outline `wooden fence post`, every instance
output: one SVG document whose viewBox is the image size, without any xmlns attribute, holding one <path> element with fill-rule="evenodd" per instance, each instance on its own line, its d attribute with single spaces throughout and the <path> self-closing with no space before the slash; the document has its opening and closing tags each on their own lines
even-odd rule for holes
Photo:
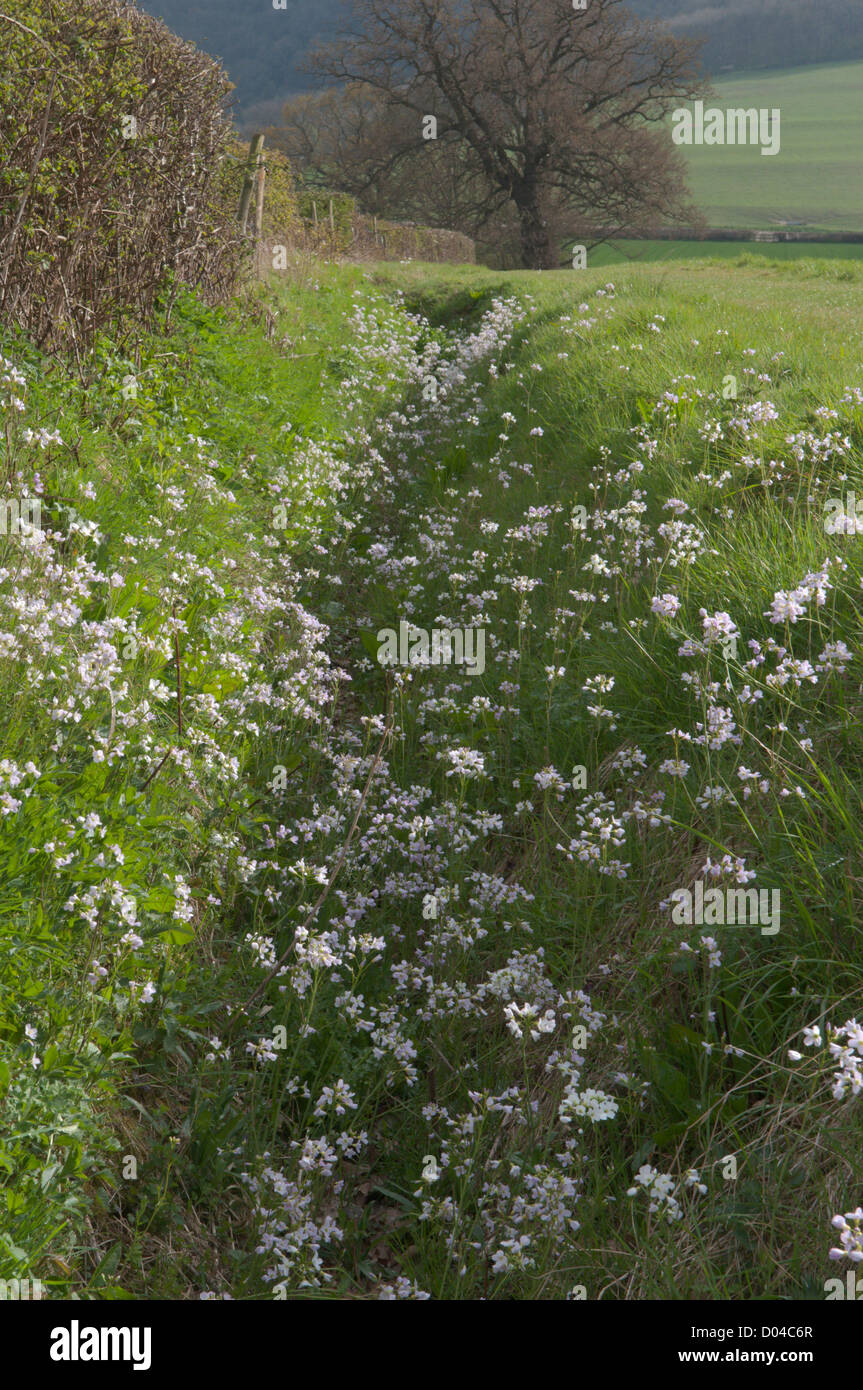
<svg viewBox="0 0 863 1390">
<path fill-rule="evenodd" d="M 245 231 L 254 183 L 255 175 L 265 138 L 263 134 L 255 134 L 251 141 L 248 161 L 246 166 L 238 216 L 241 231 Z"/>
<path fill-rule="evenodd" d="M 255 216 L 255 240 L 259 242 L 262 236 L 266 178 L 266 167 L 263 153 L 258 154 L 256 211 Z"/>
</svg>

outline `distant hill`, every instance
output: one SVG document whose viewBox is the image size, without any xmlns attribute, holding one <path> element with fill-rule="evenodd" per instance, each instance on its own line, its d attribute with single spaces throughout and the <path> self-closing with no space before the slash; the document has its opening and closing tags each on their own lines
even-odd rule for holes
<svg viewBox="0 0 863 1390">
<path fill-rule="evenodd" d="M 170 28 L 223 62 L 236 88 L 237 115 L 257 114 L 265 120 L 277 118 L 284 99 L 315 84 L 300 68 L 301 61 L 315 43 L 334 33 L 344 12 L 342 0 L 288 0 L 288 9 L 275 11 L 270 0 L 135 0 L 138 8 L 164 20 Z"/>
<path fill-rule="evenodd" d="M 863 5 L 860 0 L 712 0 L 631 0 L 630 9 L 646 17 L 665 20 L 676 35 L 706 38 L 704 53 L 705 65 L 713 75 L 730 69 L 751 71 L 760 68 L 786 68 L 809 64 L 863 58 Z"/>
<path fill-rule="evenodd" d="M 690 146 L 683 151 L 688 164 L 690 191 L 711 227 L 786 228 L 863 232 L 863 107 L 858 96 L 863 89 L 863 62 L 798 66 L 790 70 L 776 70 L 719 76 L 715 85 L 718 106 L 781 110 L 781 155 L 777 158 L 764 158 L 757 147 Z"/>
<path fill-rule="evenodd" d="M 139 8 L 163 19 L 175 31 L 223 61 L 236 87 L 238 117 L 266 122 L 275 118 L 285 98 L 314 84 L 300 66 L 311 45 L 337 32 L 343 11 L 341 0 L 288 0 L 288 9 L 274 10 L 271 0 L 139 0 Z M 863 58 L 863 3 L 859 0 L 712 0 L 630 0 L 630 9 L 643 16 L 667 21 L 675 34 L 706 37 L 705 64 L 716 75 L 724 70 L 791 67 L 803 64 Z"/>
</svg>

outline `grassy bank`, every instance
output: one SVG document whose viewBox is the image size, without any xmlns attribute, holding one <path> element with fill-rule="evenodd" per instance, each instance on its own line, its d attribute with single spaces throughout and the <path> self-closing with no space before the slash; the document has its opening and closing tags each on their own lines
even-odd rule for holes
<svg viewBox="0 0 863 1390">
<path fill-rule="evenodd" d="M 182 300 L 168 336 L 141 337 L 121 354 L 103 342 L 83 379 L 59 361 L 36 355 L 23 340 L 6 338 L 2 350 L 7 479 L 2 569 L 3 643 L 2 999 L 3 1171 L 8 1208 L 0 1251 L 0 1277 L 41 1277 L 48 1297 L 80 1292 L 106 1298 L 121 1287 L 162 1297 L 186 1296 L 190 1278 L 201 1284 L 194 1242 L 210 1194 L 225 1195 L 217 1148 L 242 1122 L 232 1088 L 201 1092 L 196 1072 L 212 1014 L 224 1015 L 223 967 L 260 911 L 249 856 L 269 854 L 256 777 L 262 748 L 277 739 L 282 758 L 297 762 L 336 685 L 321 648 L 319 621 L 298 603 L 292 556 L 327 532 L 340 484 L 329 443 L 344 432 L 346 413 L 378 409 L 392 387 L 384 353 L 352 319 L 359 272 L 344 271 L 321 284 L 296 281 L 274 302 L 250 298 L 227 313 Z M 186 1258 L 151 1285 L 153 1261 L 179 1230 L 193 1244 Z"/>
<path fill-rule="evenodd" d="M 276 282 L 242 310 L 218 315 L 185 301 L 169 337 L 140 343 L 140 362 L 104 352 L 86 388 L 17 341 L 2 348 L 27 385 L 6 374 L 10 496 L 42 488 L 42 533 L 4 537 L 4 910 L 0 925 L 7 1235 L 0 1276 L 41 1277 L 55 1296 L 177 1298 L 822 1298 L 833 1215 L 859 1205 L 858 1034 L 836 1035 L 837 1061 L 800 1030 L 843 1026 L 859 1009 L 860 538 L 824 533 L 826 501 L 863 488 L 863 270 L 853 262 L 674 266 L 544 275 L 408 265 Z M 674 923 L 670 894 L 699 880 L 780 892 L 779 930 Z M 484 670 L 380 667 L 377 635 L 402 623 L 484 633 Z"/>
</svg>

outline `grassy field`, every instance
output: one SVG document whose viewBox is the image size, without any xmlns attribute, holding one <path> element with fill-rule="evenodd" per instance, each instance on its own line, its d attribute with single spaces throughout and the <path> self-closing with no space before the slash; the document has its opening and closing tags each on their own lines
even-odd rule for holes
<svg viewBox="0 0 863 1390">
<path fill-rule="evenodd" d="M 863 266 L 854 261 L 765 261 L 574 272 L 522 274 L 413 264 L 293 271 L 227 312 L 182 300 L 169 336 L 143 339 L 133 355 L 105 342 L 87 383 L 9 334 L 2 341 L 8 477 L 45 498 L 42 534 L 0 537 L 2 908 L 0 915 L 0 1185 L 6 1200 L 0 1276 L 42 1278 L 48 1296 L 105 1299 L 823 1299 L 836 1215 L 861 1203 L 861 902 L 863 541 L 824 532 L 829 499 L 863 491 Z M 669 895 L 703 880 L 729 889 L 746 879 L 781 896 L 780 928 L 674 924 Z M 485 633 L 484 670 L 381 667 L 378 635 L 402 623 Z"/>
<path fill-rule="evenodd" d="M 772 261 L 837 260 L 855 260 L 863 257 L 863 243 L 747 243 L 659 240 L 621 241 L 599 245 L 589 252 L 589 264 L 592 269 L 624 266 L 635 263 L 654 263 L 662 261 L 720 260 L 737 266 L 756 265 L 764 258 Z"/>
<path fill-rule="evenodd" d="M 689 180 L 693 198 L 712 226 L 768 228 L 800 224 L 811 229 L 863 231 L 863 106 L 860 101 L 863 67 L 859 62 L 737 74 L 714 80 L 715 96 L 706 102 L 707 106 L 780 109 L 781 115 L 781 150 L 773 157 L 762 156 L 759 147 L 682 147 L 689 164 Z"/>
</svg>

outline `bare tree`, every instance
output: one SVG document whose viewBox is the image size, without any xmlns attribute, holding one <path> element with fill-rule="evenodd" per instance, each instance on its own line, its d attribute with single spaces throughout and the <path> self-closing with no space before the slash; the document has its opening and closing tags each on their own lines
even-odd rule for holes
<svg viewBox="0 0 863 1390">
<path fill-rule="evenodd" d="M 481 168 L 461 138 L 451 133 L 434 141 L 417 141 L 415 113 L 390 105 L 380 91 L 365 84 L 350 84 L 345 87 L 299 95 L 284 105 L 281 124 L 267 130 L 268 142 L 283 151 L 308 185 L 339 189 L 357 196 L 368 212 L 461 230 L 473 235 L 485 225 L 494 201 Z"/>
<path fill-rule="evenodd" d="M 356 0 L 354 27 L 313 57 L 313 70 L 346 85 L 342 98 L 328 93 L 329 113 L 317 136 L 341 182 L 359 194 L 412 184 L 419 193 L 435 179 L 450 180 L 456 204 L 463 202 L 478 226 L 508 212 L 517 219 L 523 264 L 538 269 L 560 264 L 557 235 L 564 224 L 619 233 L 662 220 L 698 220 L 686 200 L 683 162 L 663 123 L 672 107 L 701 93 L 696 43 L 678 41 L 627 13 L 618 0 L 565 0 Z M 306 157 L 316 160 L 314 139 Z"/>
</svg>

